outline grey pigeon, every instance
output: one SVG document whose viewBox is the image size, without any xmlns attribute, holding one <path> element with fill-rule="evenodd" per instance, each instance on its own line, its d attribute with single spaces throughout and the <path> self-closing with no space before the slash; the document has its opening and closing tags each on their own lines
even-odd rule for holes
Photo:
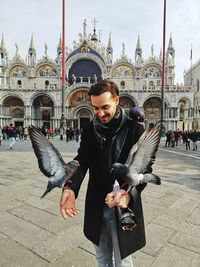
<svg viewBox="0 0 200 267">
<path fill-rule="evenodd" d="M 66 181 L 70 179 L 75 173 L 79 171 L 81 176 L 79 161 L 73 160 L 67 163 L 65 163 L 57 149 L 53 145 L 40 131 L 33 126 L 28 127 L 30 137 L 35 154 L 38 160 L 39 167 L 42 173 L 49 178 L 46 190 L 41 197 L 42 198 L 47 195 L 50 191 L 56 187 L 63 188 Z"/>
<path fill-rule="evenodd" d="M 130 107 L 129 113 L 129 117 L 136 121 L 141 122 L 145 121 L 144 120 L 144 113 L 143 109 L 142 109 L 138 107 L 132 107 L 131 109 Z"/>
<path fill-rule="evenodd" d="M 153 129 L 145 131 L 141 136 L 136 144 L 132 148 L 129 153 L 127 160 L 125 164 L 117 163 L 112 164 L 112 171 L 114 172 L 116 179 L 120 178 L 128 183 L 128 192 L 133 187 L 134 187 L 140 183 L 153 183 L 158 185 L 162 183 L 160 177 L 152 173 L 145 173 L 148 166 L 153 164 L 155 160 L 155 156 L 158 149 L 159 144 L 160 140 L 160 134 L 157 128 L 153 128 Z"/>
</svg>

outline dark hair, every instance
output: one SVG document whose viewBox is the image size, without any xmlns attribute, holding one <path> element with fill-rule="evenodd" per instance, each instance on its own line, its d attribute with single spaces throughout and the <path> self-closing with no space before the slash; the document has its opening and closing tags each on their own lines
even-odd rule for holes
<svg viewBox="0 0 200 267">
<path fill-rule="evenodd" d="M 92 85 L 91 86 L 88 93 L 89 96 L 93 95 L 98 96 L 106 92 L 110 92 L 113 97 L 120 95 L 119 94 L 119 90 L 117 86 L 114 82 L 107 80 L 103 80 L 101 81 L 100 81 Z"/>
</svg>

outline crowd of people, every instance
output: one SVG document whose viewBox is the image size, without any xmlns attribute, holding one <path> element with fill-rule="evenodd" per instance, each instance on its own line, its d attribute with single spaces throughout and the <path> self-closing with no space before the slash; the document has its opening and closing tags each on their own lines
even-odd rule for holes
<svg viewBox="0 0 200 267">
<path fill-rule="evenodd" d="M 0 146 L 2 142 L 2 140 L 9 140 L 9 149 L 13 150 L 13 145 L 15 144 L 16 140 L 23 140 L 27 142 L 28 138 L 28 129 L 29 128 L 20 126 L 16 127 L 15 128 L 11 122 L 9 125 L 2 127 L 0 125 Z"/>
<path fill-rule="evenodd" d="M 54 131 L 52 127 L 47 128 L 46 126 L 42 126 L 42 128 L 38 128 L 44 135 L 44 136 L 48 138 L 48 139 L 53 138 L 56 136 L 60 136 L 60 140 L 63 140 L 65 135 L 66 137 L 66 142 L 68 142 L 72 140 L 74 140 L 78 142 L 80 137 L 80 130 L 77 126 L 76 128 L 71 127 L 67 127 L 65 131 L 65 128 L 63 127 L 59 128 L 55 128 L 55 130 Z"/>
<path fill-rule="evenodd" d="M 21 140 L 27 142 L 29 133 L 28 132 L 28 127 L 24 127 L 20 126 L 16 127 L 11 123 L 10 124 L 3 127 L 0 124 L 0 144 L 1 146 L 3 140 L 9 140 L 9 149 L 12 150 L 16 141 L 17 140 Z M 68 142 L 72 140 L 74 140 L 79 143 L 80 137 L 80 129 L 78 128 L 67 127 L 65 131 L 64 127 L 54 129 L 51 127 L 42 126 L 41 128 L 37 127 L 48 139 L 53 138 L 56 136 L 60 136 L 60 140 L 64 140 L 64 137 L 66 137 L 66 142 Z"/>
<path fill-rule="evenodd" d="M 166 134 L 166 138 L 165 147 L 174 147 L 179 145 L 177 144 L 185 144 L 186 150 L 190 150 L 191 149 L 194 151 L 198 150 L 197 149 L 197 141 L 200 141 L 200 132 L 195 130 L 191 130 L 191 131 L 188 130 L 184 131 L 180 131 L 179 129 L 176 131 L 168 130 Z M 192 146 L 191 148 L 191 144 L 192 142 Z"/>
</svg>

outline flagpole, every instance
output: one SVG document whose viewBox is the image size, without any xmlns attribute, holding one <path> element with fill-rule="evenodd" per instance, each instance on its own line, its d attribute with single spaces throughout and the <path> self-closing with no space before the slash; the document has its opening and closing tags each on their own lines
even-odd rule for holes
<svg viewBox="0 0 200 267">
<path fill-rule="evenodd" d="M 192 71 L 193 73 L 192 64 L 192 55 L 193 57 L 192 52 L 193 54 L 192 47 L 192 43 L 191 46 L 191 53 L 190 57 L 191 63 L 191 87 L 193 83 L 193 76 L 192 73 L 193 75 Z"/>
<path fill-rule="evenodd" d="M 161 99 L 161 131 L 161 136 L 163 137 L 165 134 L 164 116 L 164 98 L 165 82 L 166 84 L 165 77 L 165 42 L 166 26 L 166 0 L 164 0 L 164 7 L 163 24 L 163 49 L 162 54 L 163 52 L 162 65 L 162 82 Z"/>
<path fill-rule="evenodd" d="M 65 0 L 62 0 L 62 107 L 61 124 L 62 129 L 65 125 L 65 77 L 66 73 L 65 58 Z"/>
</svg>

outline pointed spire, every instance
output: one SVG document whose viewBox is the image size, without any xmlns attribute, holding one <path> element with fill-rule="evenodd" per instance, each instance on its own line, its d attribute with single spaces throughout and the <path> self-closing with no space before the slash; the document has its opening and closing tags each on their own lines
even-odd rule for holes
<svg viewBox="0 0 200 267">
<path fill-rule="evenodd" d="M 140 50 L 141 49 L 140 40 L 140 36 L 138 35 L 137 45 L 136 46 L 136 50 Z"/>
<path fill-rule="evenodd" d="M 83 26 L 83 35 L 85 41 L 87 37 L 86 29 L 87 25 L 86 19 L 84 19 Z"/>
<path fill-rule="evenodd" d="M 106 47 L 111 48 L 112 48 L 111 35 L 111 31 L 109 34 L 108 46 Z"/>
<path fill-rule="evenodd" d="M 113 56 L 113 51 L 111 37 L 111 33 L 110 31 L 109 36 L 108 45 L 106 50 L 107 54 L 108 60 L 111 64 Z"/>
<path fill-rule="evenodd" d="M 137 46 L 136 44 L 135 55 L 135 63 L 136 61 L 138 65 L 139 62 L 140 64 L 142 60 L 142 49 L 140 41 L 140 37 L 138 34 Z"/>
<path fill-rule="evenodd" d="M 151 48 L 151 56 L 153 59 L 154 55 L 154 45 L 152 43 Z"/>
<path fill-rule="evenodd" d="M 174 50 L 174 48 L 172 38 L 172 33 L 170 33 L 170 37 L 169 41 L 168 50 Z"/>
<path fill-rule="evenodd" d="M 100 28 L 99 33 L 99 42 L 101 42 L 102 30 Z"/>
<path fill-rule="evenodd" d="M 16 50 L 15 55 L 17 58 L 19 55 L 19 48 L 17 43 L 15 43 Z"/>
<path fill-rule="evenodd" d="M 5 44 L 4 39 L 4 34 L 2 34 L 1 42 L 1 46 L 0 47 L 1 51 L 4 51 L 2 52 L 7 53 Z"/>
<path fill-rule="evenodd" d="M 126 44 L 122 43 L 122 54 L 124 57 L 125 53 L 125 45 Z"/>
<path fill-rule="evenodd" d="M 2 50 L 6 50 L 5 45 L 4 38 L 4 34 L 2 34 L 1 46 L 0 47 Z"/>
<path fill-rule="evenodd" d="M 162 61 L 162 48 L 160 48 L 159 60 Z"/>
<path fill-rule="evenodd" d="M 28 64 L 30 67 L 34 67 L 36 63 L 36 50 L 34 42 L 34 37 L 32 32 L 31 39 L 28 51 Z"/>
<path fill-rule="evenodd" d="M 47 53 L 48 47 L 46 43 L 44 43 L 44 54 L 46 59 L 48 56 L 48 51 Z"/>
<path fill-rule="evenodd" d="M 96 18 L 94 18 L 93 21 L 94 26 L 93 33 L 91 37 L 91 41 L 96 41 L 94 42 L 98 41 L 98 37 L 96 33 L 96 25 L 98 21 L 97 22 Z"/>
<path fill-rule="evenodd" d="M 62 50 L 62 44 L 61 37 L 61 33 L 60 35 L 59 42 L 57 48 L 57 52 L 58 52 Z"/>
<path fill-rule="evenodd" d="M 35 47 L 33 35 L 32 33 L 29 49 L 29 51 L 35 51 L 36 50 Z"/>
</svg>

